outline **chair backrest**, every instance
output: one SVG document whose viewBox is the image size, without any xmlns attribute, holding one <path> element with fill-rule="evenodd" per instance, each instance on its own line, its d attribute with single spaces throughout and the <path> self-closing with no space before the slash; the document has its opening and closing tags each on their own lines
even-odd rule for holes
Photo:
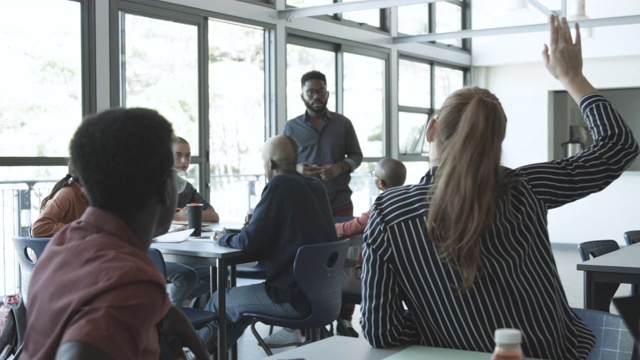
<svg viewBox="0 0 640 360">
<path fill-rule="evenodd" d="M 349 244 L 349 240 L 340 240 L 325 243 L 304 245 L 298 249 L 294 264 L 294 277 L 298 285 L 311 305 L 311 314 L 305 321 L 305 328 L 315 328 L 326 325 L 337 318 L 340 310 L 342 299 L 342 289 L 343 269 L 347 251 Z"/>
<path fill-rule="evenodd" d="M 587 360 L 606 360 L 631 359 L 634 348 L 634 342 L 631 334 L 620 316 L 596 310 L 586 309 L 572 308 L 573 312 L 586 323 L 586 324 L 594 333 L 596 337 L 596 343 Z"/>
<path fill-rule="evenodd" d="M 50 238 L 13 237 L 14 246 L 20 267 L 21 275 L 21 288 L 22 296 L 25 301 L 26 302 L 30 277 L 37 263 L 37 259 L 41 256 L 50 240 Z"/>
<path fill-rule="evenodd" d="M 631 231 L 628 231 L 624 233 L 624 238 L 627 245 L 631 245 L 640 242 L 640 230 L 635 230 Z"/>
<path fill-rule="evenodd" d="M 158 249 L 153 248 L 149 248 L 147 252 L 148 252 L 148 255 L 161 273 L 164 279 L 168 278 L 167 277 L 167 271 L 166 266 L 163 255 L 162 254 Z"/>
<path fill-rule="evenodd" d="M 615 240 L 608 239 L 604 240 L 595 240 L 583 242 L 578 245 L 578 250 L 579 250 L 582 261 L 587 261 L 592 257 L 594 258 L 608 253 L 620 249 L 619 244 Z"/>
</svg>

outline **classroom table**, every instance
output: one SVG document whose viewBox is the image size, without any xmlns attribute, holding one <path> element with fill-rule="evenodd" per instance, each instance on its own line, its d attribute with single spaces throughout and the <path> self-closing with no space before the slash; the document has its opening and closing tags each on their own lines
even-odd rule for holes
<svg viewBox="0 0 640 360">
<path fill-rule="evenodd" d="M 443 360 L 490 360 L 492 354 L 488 353 L 414 345 L 391 348 L 379 349 L 372 348 L 366 340 L 362 337 L 356 338 L 341 336 L 333 336 L 328 338 L 263 358 L 262 360 L 315 360 L 338 359 L 361 360 L 422 360 L 426 359 Z"/>
<path fill-rule="evenodd" d="M 217 359 L 222 360 L 227 359 L 226 345 L 226 291 L 228 278 L 230 274 L 230 287 L 235 286 L 235 265 L 250 262 L 257 260 L 246 254 L 241 250 L 220 246 L 212 238 L 213 232 L 203 232 L 201 237 L 189 237 L 188 240 L 180 242 L 164 242 L 162 243 L 152 242 L 151 247 L 156 248 L 161 251 L 166 261 L 181 263 L 191 265 L 208 265 L 217 267 L 217 278 L 212 269 L 211 280 L 217 279 L 217 289 L 219 309 L 218 316 L 218 352 Z M 238 223 L 222 223 L 211 225 L 212 230 L 222 230 L 222 228 L 238 228 Z M 229 275 L 227 270 L 228 267 L 232 268 Z M 238 354 L 234 353 L 234 357 Z"/>
<path fill-rule="evenodd" d="M 595 299 L 594 282 L 628 283 L 633 284 L 640 284 L 640 242 L 620 249 L 577 264 L 577 270 L 584 271 L 584 307 L 588 309 L 593 309 L 594 299 Z"/>
</svg>

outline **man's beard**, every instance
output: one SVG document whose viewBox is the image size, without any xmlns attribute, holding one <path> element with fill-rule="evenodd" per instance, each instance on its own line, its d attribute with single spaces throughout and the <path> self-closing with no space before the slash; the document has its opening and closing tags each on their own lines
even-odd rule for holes
<svg viewBox="0 0 640 360">
<path fill-rule="evenodd" d="M 312 112 L 313 113 L 322 113 L 327 109 L 326 107 L 328 100 L 326 100 L 323 102 L 322 100 L 314 101 L 322 104 L 322 107 L 318 109 L 314 108 L 311 102 L 309 102 L 303 99 L 303 101 L 308 111 Z"/>
</svg>

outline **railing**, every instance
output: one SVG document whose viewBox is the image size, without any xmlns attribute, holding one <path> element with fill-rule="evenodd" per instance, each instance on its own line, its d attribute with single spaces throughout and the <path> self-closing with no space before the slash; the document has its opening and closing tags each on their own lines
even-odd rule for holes
<svg viewBox="0 0 640 360">
<path fill-rule="evenodd" d="M 21 181 L 8 181 L 0 182 L 1 205 L 0 210 L 0 216 L 3 225 L 1 237 L 0 258 L 2 262 L 0 268 L 0 296 L 20 292 L 20 280 L 17 260 L 12 240 L 13 236 L 28 236 L 32 221 L 36 219 L 39 213 L 41 200 L 50 193 L 53 186 L 58 180 L 23 180 Z M 253 209 L 259 200 L 265 183 L 264 175 L 254 174 L 235 174 L 233 175 L 215 175 L 211 177 L 212 187 L 211 203 L 224 221 L 242 221 L 249 210 Z M 356 216 L 370 207 L 371 201 L 377 194 L 377 190 L 368 173 L 352 173 L 351 187 L 354 191 L 352 197 Z"/>
</svg>

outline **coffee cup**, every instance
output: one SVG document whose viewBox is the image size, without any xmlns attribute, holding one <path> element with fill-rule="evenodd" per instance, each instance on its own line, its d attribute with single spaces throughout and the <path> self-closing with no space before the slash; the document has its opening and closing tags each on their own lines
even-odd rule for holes
<svg viewBox="0 0 640 360">
<path fill-rule="evenodd" d="M 188 227 L 194 229 L 191 235 L 194 236 L 201 236 L 202 220 L 203 204 L 192 203 L 187 205 L 188 213 Z"/>
</svg>

